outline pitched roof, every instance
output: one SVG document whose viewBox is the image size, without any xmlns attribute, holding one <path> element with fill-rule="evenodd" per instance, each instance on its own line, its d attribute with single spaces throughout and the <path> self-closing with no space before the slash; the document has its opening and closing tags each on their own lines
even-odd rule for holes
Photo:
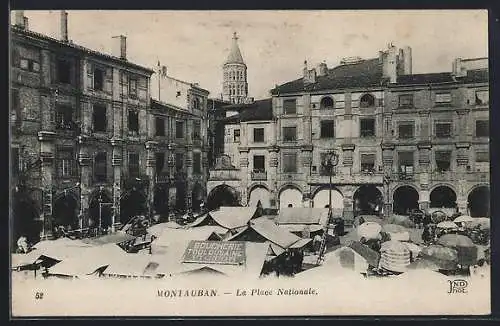
<svg viewBox="0 0 500 326">
<path fill-rule="evenodd" d="M 285 224 L 318 224 L 325 225 L 328 219 L 328 208 L 290 208 L 286 207 L 280 209 L 278 217 L 276 221 L 278 225 Z"/>
<path fill-rule="evenodd" d="M 369 87 L 380 86 L 383 79 L 382 65 L 377 57 L 374 59 L 369 59 L 353 64 L 345 64 L 329 69 L 327 75 L 323 76 L 316 76 L 316 83 L 305 84 L 303 78 L 288 82 L 279 86 L 270 91 L 272 94 L 285 93 L 290 93 L 306 91 L 314 91 L 326 89 L 340 89 L 362 87 Z"/>
<path fill-rule="evenodd" d="M 454 82 L 452 74 L 448 72 L 442 73 L 430 73 L 420 74 L 404 75 L 398 76 L 397 80 L 397 84 L 410 84 L 415 85 L 428 84 Z"/>
<path fill-rule="evenodd" d="M 237 39 L 236 33 L 234 33 L 232 44 L 230 51 L 230 52 L 225 63 L 227 64 L 236 63 L 240 64 L 244 64 L 244 61 L 242 56 L 237 42 L 238 37 Z"/>
<path fill-rule="evenodd" d="M 96 56 L 116 62 L 121 64 L 141 70 L 150 74 L 153 74 L 155 71 L 149 68 L 139 65 L 133 63 L 123 59 L 117 57 L 84 47 L 80 45 L 73 43 L 72 41 L 66 42 L 53 38 L 43 34 L 21 28 L 14 25 L 10 27 L 12 31 L 18 34 L 43 40 L 51 42 L 64 47 L 71 48 L 84 52 L 84 53 Z"/>
<path fill-rule="evenodd" d="M 476 70 L 469 70 L 467 71 L 467 75 L 463 78 L 463 82 L 466 83 L 488 83 L 489 81 L 489 70 L 487 69 L 478 69 Z"/>
<path fill-rule="evenodd" d="M 235 122 L 258 121 L 265 121 L 273 119 L 272 104 L 272 99 L 267 99 L 257 100 L 250 104 L 243 104 L 239 106 L 231 106 L 241 110 L 239 114 L 228 117 L 222 121 L 229 122 Z"/>
</svg>

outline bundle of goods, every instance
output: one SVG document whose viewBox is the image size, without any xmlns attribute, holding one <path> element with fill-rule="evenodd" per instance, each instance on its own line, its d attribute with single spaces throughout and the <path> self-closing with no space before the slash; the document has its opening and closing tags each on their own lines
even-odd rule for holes
<svg viewBox="0 0 500 326">
<path fill-rule="evenodd" d="M 392 240 L 403 241 L 409 241 L 410 239 L 410 235 L 407 229 L 404 227 L 400 225 L 394 224 L 387 224 L 382 227 L 383 231 L 387 232 L 390 236 L 391 241 Z"/>
<path fill-rule="evenodd" d="M 382 243 L 381 252 L 380 267 L 389 271 L 394 272 L 401 273 L 406 271 L 407 267 L 410 263 L 410 252 L 406 246 L 402 242 L 392 240 Z"/>
<path fill-rule="evenodd" d="M 363 239 L 367 240 L 374 239 L 378 239 L 380 233 L 382 229 L 382 228 L 379 223 L 371 222 L 366 222 L 362 224 L 357 228 L 357 232 L 359 239 Z"/>
<path fill-rule="evenodd" d="M 455 249 L 457 252 L 457 260 L 458 264 L 468 266 L 476 264 L 478 257 L 478 252 L 476 247 L 471 239 L 463 235 L 455 234 L 446 234 L 438 239 L 438 244 L 447 247 Z"/>
<path fill-rule="evenodd" d="M 457 268 L 458 260 L 458 255 L 457 251 L 453 248 L 446 247 L 441 245 L 430 245 L 422 250 L 420 254 L 424 259 L 428 259 L 435 263 L 441 270 L 454 270 Z"/>
</svg>

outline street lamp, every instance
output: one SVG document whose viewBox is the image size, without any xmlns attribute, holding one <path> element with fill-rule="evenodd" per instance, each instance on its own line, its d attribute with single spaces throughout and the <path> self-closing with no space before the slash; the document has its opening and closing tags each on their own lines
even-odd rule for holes
<svg viewBox="0 0 500 326">
<path fill-rule="evenodd" d="M 332 178 L 335 172 L 334 169 L 338 164 L 339 158 L 338 154 L 333 150 L 332 150 L 326 153 L 325 154 L 321 163 L 322 166 L 324 170 L 328 172 L 329 178 L 329 219 L 331 223 L 332 215 L 332 194 L 331 194 L 333 186 L 332 182 Z"/>
</svg>

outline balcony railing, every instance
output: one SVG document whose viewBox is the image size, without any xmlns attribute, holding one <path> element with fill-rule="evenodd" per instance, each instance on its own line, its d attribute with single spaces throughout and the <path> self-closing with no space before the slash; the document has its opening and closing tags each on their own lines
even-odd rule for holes
<svg viewBox="0 0 500 326">
<path fill-rule="evenodd" d="M 251 173 L 251 177 L 253 181 L 263 181 L 267 180 L 267 172 L 265 171 L 252 171 Z"/>
<path fill-rule="evenodd" d="M 414 173 L 402 172 L 401 172 L 397 174 L 397 177 L 399 181 L 409 181 L 414 180 Z"/>
</svg>

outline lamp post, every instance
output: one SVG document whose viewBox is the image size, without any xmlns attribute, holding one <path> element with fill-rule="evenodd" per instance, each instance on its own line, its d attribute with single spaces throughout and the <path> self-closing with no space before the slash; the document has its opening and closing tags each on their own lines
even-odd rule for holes
<svg viewBox="0 0 500 326">
<path fill-rule="evenodd" d="M 338 155 L 333 149 L 325 154 L 321 163 L 323 169 L 327 171 L 329 176 L 329 221 L 331 224 L 332 220 L 332 196 L 331 192 L 333 187 L 332 180 L 333 174 L 335 173 L 334 169 L 338 164 Z"/>
</svg>

